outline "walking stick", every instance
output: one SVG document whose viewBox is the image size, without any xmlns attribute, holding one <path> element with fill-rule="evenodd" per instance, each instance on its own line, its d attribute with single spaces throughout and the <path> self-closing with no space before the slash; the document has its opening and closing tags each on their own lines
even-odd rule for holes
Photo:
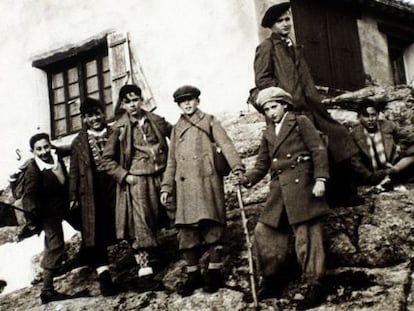
<svg viewBox="0 0 414 311">
<path fill-rule="evenodd" d="M 32 212 L 24 210 L 24 209 L 18 207 L 8 203 L 0 201 L 0 205 L 5 207 L 13 209 L 30 215 L 33 214 Z"/>
<path fill-rule="evenodd" d="M 237 194 L 238 202 L 242 219 L 242 223 L 246 240 L 247 247 L 248 253 L 248 257 L 249 271 L 251 287 L 252 296 L 255 308 L 258 308 L 258 303 L 256 290 L 254 270 L 253 263 L 252 249 L 252 245 L 247 225 L 248 220 L 247 219 L 242 198 L 241 190 L 241 186 L 237 184 Z"/>
</svg>

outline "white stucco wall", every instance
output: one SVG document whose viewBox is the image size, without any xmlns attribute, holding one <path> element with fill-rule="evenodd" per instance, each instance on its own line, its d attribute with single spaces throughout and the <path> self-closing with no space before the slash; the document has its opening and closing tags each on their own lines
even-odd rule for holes
<svg viewBox="0 0 414 311">
<path fill-rule="evenodd" d="M 386 35 L 382 33 L 378 30 L 377 23 L 374 19 L 368 16 L 362 16 L 362 18 L 357 20 L 362 56 L 363 65 L 365 73 L 368 74 L 381 85 L 392 85 L 393 81 L 391 67 L 389 60 L 387 41 Z"/>
<path fill-rule="evenodd" d="M 172 92 L 181 84 L 193 84 L 199 86 L 202 91 L 200 108 L 208 112 L 235 111 L 247 108 L 245 104 L 249 89 L 254 85 L 253 62 L 255 48 L 258 42 L 255 7 L 253 0 L 176 0 L 172 1 L 158 0 L 101 0 L 97 1 L 73 0 L 58 1 L 54 0 L 1 0 L 0 7 L 3 12 L 0 27 L 3 42 L 0 51 L 0 65 L 3 70 L 0 80 L 0 106 L 2 110 L 0 117 L 0 127 L 3 145 L 0 161 L 0 188 L 4 185 L 8 174 L 18 165 L 15 154 L 16 147 L 22 149 L 25 158 L 29 156 L 28 138 L 37 131 L 49 131 L 49 105 L 45 74 L 41 70 L 31 67 L 32 60 L 51 51 L 80 43 L 108 30 L 130 33 L 131 49 L 142 65 L 158 106 L 157 112 L 172 122 L 176 121 L 179 111 L 172 99 Z"/>
</svg>

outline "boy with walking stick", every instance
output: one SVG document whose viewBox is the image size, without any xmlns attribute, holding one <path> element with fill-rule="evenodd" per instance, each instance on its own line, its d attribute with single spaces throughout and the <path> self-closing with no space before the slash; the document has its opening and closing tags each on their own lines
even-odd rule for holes
<svg viewBox="0 0 414 311">
<path fill-rule="evenodd" d="M 290 232 L 292 228 L 295 235 L 295 248 L 297 257 L 302 269 L 303 282 L 306 289 L 304 293 L 305 298 L 297 309 L 309 308 L 322 302 L 323 297 L 320 283 L 320 279 L 324 272 L 324 252 L 322 234 L 321 217 L 328 213 L 328 207 L 324 198 L 326 181 L 329 177 L 329 171 L 327 151 L 319 134 L 310 120 L 306 117 L 291 113 L 292 103 L 291 95 L 279 87 L 270 87 L 259 92 L 257 102 L 261 107 L 268 121 L 268 125 L 264 131 L 257 159 L 254 168 L 241 177 L 239 183 L 249 188 L 263 178 L 270 169 L 271 178 L 270 189 L 263 211 L 255 228 L 255 245 L 257 249 L 259 265 L 263 279 L 263 285 L 259 292 L 259 298 L 275 297 L 281 293 L 282 285 L 274 276 L 281 276 L 287 257 Z"/>
</svg>

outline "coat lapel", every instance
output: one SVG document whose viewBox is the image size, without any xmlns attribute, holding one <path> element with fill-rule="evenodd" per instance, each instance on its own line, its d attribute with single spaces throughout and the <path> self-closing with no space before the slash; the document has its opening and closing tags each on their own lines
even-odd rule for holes
<svg viewBox="0 0 414 311">
<path fill-rule="evenodd" d="M 89 165 L 90 163 L 90 154 L 89 150 L 90 150 L 88 141 L 87 134 L 86 130 L 83 129 L 79 134 L 79 140 L 77 145 L 78 153 L 83 161 L 85 163 Z"/>
<path fill-rule="evenodd" d="M 194 126 L 191 123 L 187 121 L 185 116 L 182 115 L 176 125 L 176 134 L 178 138 L 179 138 L 184 135 L 184 133 L 190 128 Z M 198 123 L 199 123 L 204 119 L 205 115 L 206 114 L 199 110 L 190 118 L 191 122 L 201 127 Z"/>
<path fill-rule="evenodd" d="M 268 139 L 270 142 L 274 142 L 270 150 L 272 156 L 275 154 L 280 146 L 287 137 L 292 130 L 293 130 L 294 126 L 296 123 L 296 118 L 294 114 L 288 113 L 283 121 L 279 132 L 277 136 L 276 136 L 274 127 L 273 125 L 269 126 L 266 130 Z"/>
<path fill-rule="evenodd" d="M 369 149 L 364 132 L 362 125 L 359 125 L 354 129 L 353 134 L 355 138 L 356 143 L 362 152 L 369 158 L 370 158 L 370 154 Z"/>
</svg>

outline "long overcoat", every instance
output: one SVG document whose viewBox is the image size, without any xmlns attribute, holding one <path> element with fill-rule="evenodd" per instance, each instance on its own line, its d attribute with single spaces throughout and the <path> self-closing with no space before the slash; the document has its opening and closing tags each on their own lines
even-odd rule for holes
<svg viewBox="0 0 414 311">
<path fill-rule="evenodd" d="M 279 35 L 273 33 L 270 37 L 266 39 L 257 47 L 254 62 L 255 79 L 256 87 L 260 90 L 272 86 L 281 87 L 292 95 L 294 105 L 296 110 L 307 115 L 313 120 L 316 127 L 328 136 L 328 150 L 334 161 L 339 162 L 349 158 L 358 152 L 358 149 L 350 136 L 347 129 L 331 117 L 329 113 L 321 102 L 321 97 L 316 88 L 308 66 L 303 55 L 303 46 L 293 45 L 292 51 L 288 48 L 285 42 Z"/>
<path fill-rule="evenodd" d="M 162 184 L 161 190 L 171 194 L 176 186 L 176 214 L 175 221 L 176 225 L 185 224 L 195 224 L 206 219 L 225 224 L 225 210 L 223 177 L 218 175 L 214 168 L 212 144 L 207 134 L 188 122 L 185 117 L 181 116 L 177 123 L 173 128 L 167 165 Z M 224 155 L 233 171 L 243 168 L 240 157 L 223 127 L 217 119 L 201 111 L 197 110 L 191 117 L 191 121 L 208 133 L 210 133 L 210 124 L 212 120 L 212 127 L 211 132 L 215 140 L 221 148 Z"/>
<path fill-rule="evenodd" d="M 268 125 L 263 134 L 258 156 L 254 168 L 246 174 L 251 183 L 255 184 L 266 175 L 269 170 L 271 175 L 270 190 L 262 213 L 258 221 L 275 228 L 279 226 L 282 213 L 285 209 L 289 224 L 294 225 L 328 214 L 329 210 L 324 198 L 316 198 L 312 193 L 313 186 L 316 178 L 329 178 L 329 168 L 326 148 L 312 122 L 305 116 L 296 116 L 292 113 L 287 113 L 283 121 L 279 134 L 276 137 L 274 126 Z"/>
<path fill-rule="evenodd" d="M 86 247 L 95 245 L 96 240 L 104 237 L 96 237 L 96 214 L 101 213 L 104 217 L 109 217 L 113 215 L 115 206 L 115 181 L 111 178 L 106 178 L 105 193 L 95 193 L 96 186 L 94 182 L 94 162 L 90 148 L 86 129 L 82 129 L 72 143 L 71 147 L 72 151 L 70 164 L 69 185 L 69 195 L 70 201 L 77 201 L 79 205 L 81 217 L 82 235 L 82 242 Z M 112 219 L 102 219 L 107 223 L 112 226 L 115 221 Z M 96 206 L 96 201 L 103 202 L 104 206 Z M 107 237 L 113 228 L 106 228 Z M 106 208 L 111 210 L 100 211 L 96 208 Z"/>
<path fill-rule="evenodd" d="M 103 165 L 105 169 L 117 182 L 116 199 L 116 210 L 115 215 L 116 235 L 117 239 L 134 238 L 129 236 L 128 223 L 128 216 L 132 208 L 130 197 L 130 190 L 129 185 L 124 181 L 131 166 L 133 141 L 132 136 L 133 133 L 131 121 L 125 112 L 112 127 L 112 132 L 106 144 L 103 154 Z M 142 171 L 143 175 L 148 174 L 161 173 L 165 170 L 168 152 L 168 147 L 166 138 L 170 136 L 172 127 L 165 119 L 152 112 L 143 112 L 149 121 L 160 143 L 159 147 L 154 156 L 157 160 L 157 167 L 148 166 L 146 172 Z M 141 160 L 146 162 L 147 158 L 143 156 Z"/>
</svg>

